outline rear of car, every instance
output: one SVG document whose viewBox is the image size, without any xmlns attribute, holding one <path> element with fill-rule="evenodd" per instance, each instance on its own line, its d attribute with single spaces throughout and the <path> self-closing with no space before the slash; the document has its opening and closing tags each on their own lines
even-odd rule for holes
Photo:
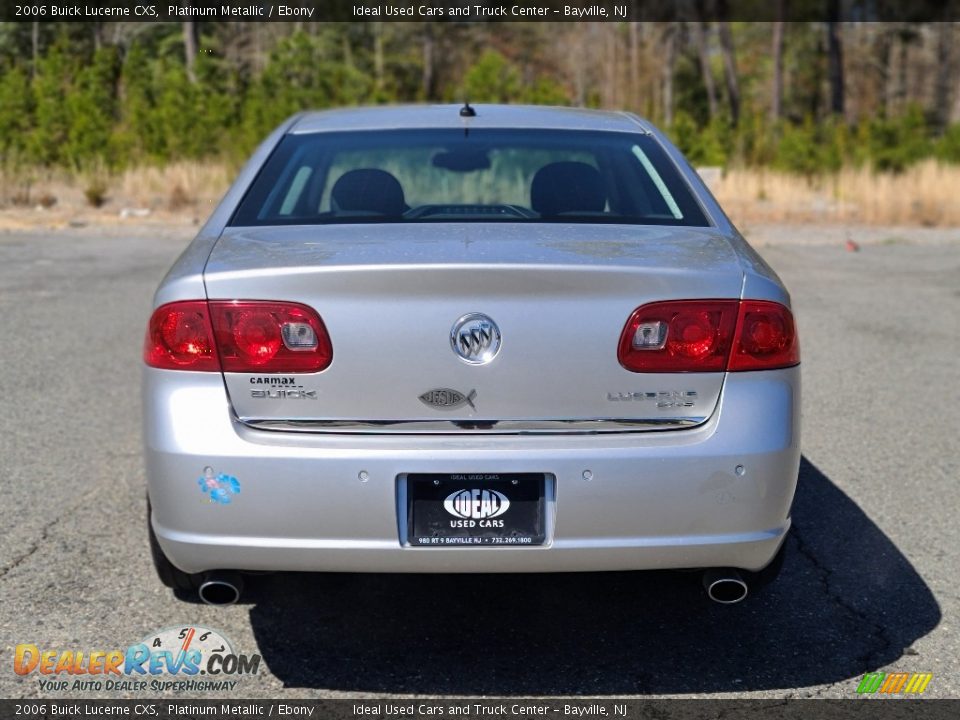
<svg viewBox="0 0 960 720">
<path fill-rule="evenodd" d="M 206 573 L 227 570 L 422 572 L 526 572 L 728 567 L 758 572 L 773 560 L 787 532 L 799 460 L 799 353 L 788 295 L 774 274 L 743 241 L 678 152 L 656 131 L 631 115 L 482 105 L 465 118 L 455 107 L 374 109 L 313 114 L 294 118 L 267 140 L 157 292 L 144 350 L 145 442 L 155 556 L 167 584 L 201 584 Z"/>
</svg>

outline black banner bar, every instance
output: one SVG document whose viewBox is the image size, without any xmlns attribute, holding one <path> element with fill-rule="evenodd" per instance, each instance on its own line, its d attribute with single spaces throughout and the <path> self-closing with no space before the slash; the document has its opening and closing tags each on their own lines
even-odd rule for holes
<svg viewBox="0 0 960 720">
<path fill-rule="evenodd" d="M 520 720 L 551 718 L 562 720 L 704 720 L 721 717 L 727 720 L 776 718 L 786 720 L 904 720 L 916 718 L 926 720 L 952 720 L 960 715 L 960 700 L 927 700 L 872 696 L 846 700 L 653 700 L 506 698 L 388 698 L 368 700 L 131 700 L 0 700 L 0 717 L 5 719 L 42 720 L 76 720 L 94 718 L 141 718 L 151 720 L 258 720 L 265 718 L 309 718 L 313 720 L 383 720 L 468 718 L 474 720 L 505 718 Z"/>
<path fill-rule="evenodd" d="M 931 22 L 960 20 L 960 0 L 791 0 L 785 3 L 768 0 L 295 0 L 281 2 L 257 2 L 197 0 L 117 0 L 102 2 L 95 0 L 0 0 L 0 21 L 29 22 L 174 22 L 192 20 L 204 22 L 229 21 L 274 22 L 355 22 L 371 21 L 410 22 L 624 22 L 695 20 L 769 21 L 780 20 L 795 22 L 824 21 L 866 21 Z"/>
</svg>

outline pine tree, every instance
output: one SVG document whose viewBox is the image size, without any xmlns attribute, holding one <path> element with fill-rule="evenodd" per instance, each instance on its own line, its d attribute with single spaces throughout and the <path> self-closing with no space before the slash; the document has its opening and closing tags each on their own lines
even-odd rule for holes
<svg viewBox="0 0 960 720">
<path fill-rule="evenodd" d="M 116 118 L 116 85 L 118 70 L 118 60 L 115 48 L 105 46 L 95 51 L 92 62 L 79 72 L 66 104 L 68 124 L 67 138 L 62 157 L 71 165 L 80 168 L 99 162 L 110 164 L 110 142 Z"/>
<path fill-rule="evenodd" d="M 159 77 L 161 83 L 155 115 L 164 140 L 164 149 L 160 156 L 162 160 L 168 161 L 194 156 L 197 147 L 193 136 L 198 122 L 203 121 L 194 115 L 197 89 L 190 81 L 182 64 L 172 64 L 163 69 Z"/>
<path fill-rule="evenodd" d="M 14 67 L 0 76 L 0 162 L 5 165 L 18 164 L 27 145 L 28 134 L 32 123 L 30 88 L 26 72 L 21 67 Z"/>
<path fill-rule="evenodd" d="M 70 66 L 64 41 L 62 39 L 53 45 L 45 55 L 39 59 L 32 85 L 32 95 L 35 111 L 33 128 L 28 138 L 27 147 L 28 156 L 33 162 L 43 165 L 51 165 L 64 159 L 63 151 L 69 132 L 69 122 L 66 110 L 66 101 L 71 82 Z"/>
<path fill-rule="evenodd" d="M 133 161 L 161 157 L 165 150 L 165 142 L 155 115 L 156 110 L 153 65 L 149 62 L 147 53 L 141 44 L 134 42 L 126 53 L 122 67 L 120 87 L 120 123 L 114 140 L 124 156 Z"/>
<path fill-rule="evenodd" d="M 502 54 L 494 50 L 487 50 L 464 75 L 464 98 L 472 102 L 481 102 L 496 103 L 515 102 L 523 98 L 519 72 Z"/>
</svg>

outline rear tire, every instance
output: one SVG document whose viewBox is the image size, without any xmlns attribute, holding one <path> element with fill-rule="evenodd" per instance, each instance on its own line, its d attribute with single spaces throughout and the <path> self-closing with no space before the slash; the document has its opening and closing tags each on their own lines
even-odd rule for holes
<svg viewBox="0 0 960 720">
<path fill-rule="evenodd" d="M 174 566 L 164 553 L 160 546 L 153 529 L 151 519 L 152 511 L 148 498 L 148 515 L 147 519 L 149 542 L 153 564 L 159 579 L 165 586 L 176 591 L 197 591 L 202 581 L 202 573 L 195 574 L 187 573 Z"/>
</svg>

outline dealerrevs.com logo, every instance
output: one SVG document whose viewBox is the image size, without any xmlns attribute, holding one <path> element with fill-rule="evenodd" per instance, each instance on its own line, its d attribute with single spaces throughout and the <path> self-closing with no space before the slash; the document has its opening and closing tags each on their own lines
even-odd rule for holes
<svg viewBox="0 0 960 720">
<path fill-rule="evenodd" d="M 14 655 L 14 671 L 17 675 L 36 678 L 41 692 L 75 691 L 147 691 L 151 692 L 212 691 L 235 691 L 242 677 L 257 674 L 261 660 L 260 654 L 239 654 L 222 634 L 209 628 L 188 625 L 162 629 L 121 650 L 44 648 L 32 643 L 17 644 Z"/>
</svg>

